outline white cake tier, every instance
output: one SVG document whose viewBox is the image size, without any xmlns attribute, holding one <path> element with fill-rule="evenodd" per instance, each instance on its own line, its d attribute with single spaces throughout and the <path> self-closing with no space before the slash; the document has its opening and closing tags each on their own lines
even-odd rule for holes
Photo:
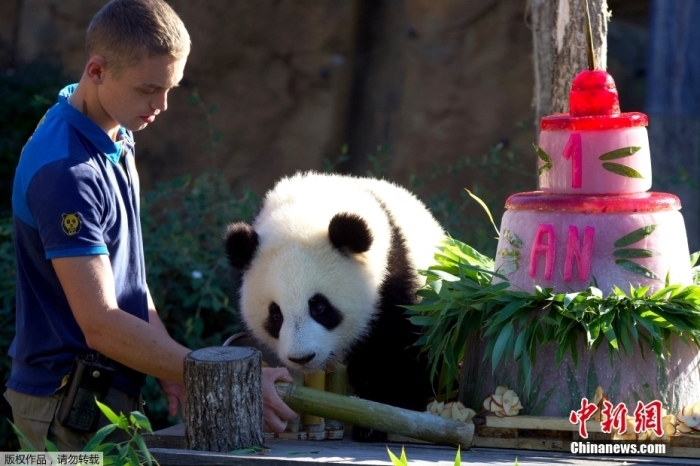
<svg viewBox="0 0 700 466">
<path fill-rule="evenodd" d="M 692 284 L 692 275 L 683 216 L 676 210 L 681 207 L 678 198 L 669 194 L 659 193 L 613 196 L 580 196 L 548 195 L 541 192 L 517 194 L 509 198 L 502 221 L 496 259 L 496 270 L 509 279 L 512 289 L 533 293 L 535 285 L 561 292 L 584 290 L 595 281 L 600 289 L 607 294 L 616 285 L 625 291 L 629 291 L 629 285 L 650 287 L 651 292 L 663 288 L 668 275 L 671 284 Z"/>
<path fill-rule="evenodd" d="M 623 194 L 644 192 L 651 188 L 651 167 L 648 137 L 646 128 L 642 126 L 600 130 L 544 130 L 540 132 L 539 147 L 545 154 L 540 153 L 538 164 L 540 189 L 545 192 L 579 194 Z"/>
</svg>

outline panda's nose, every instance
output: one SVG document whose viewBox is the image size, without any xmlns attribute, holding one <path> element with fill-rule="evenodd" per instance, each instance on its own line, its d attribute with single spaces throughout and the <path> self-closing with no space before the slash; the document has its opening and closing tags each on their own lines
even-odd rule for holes
<svg viewBox="0 0 700 466">
<path fill-rule="evenodd" d="M 288 357 L 289 360 L 297 364 L 302 365 L 303 365 L 309 362 L 314 359 L 316 355 L 315 353 L 312 353 L 307 355 L 299 357 Z"/>
</svg>

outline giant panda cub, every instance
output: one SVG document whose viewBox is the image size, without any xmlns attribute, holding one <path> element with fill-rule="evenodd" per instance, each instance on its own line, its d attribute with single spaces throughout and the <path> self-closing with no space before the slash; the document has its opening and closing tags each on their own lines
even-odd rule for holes
<svg viewBox="0 0 700 466">
<path fill-rule="evenodd" d="M 421 330 L 408 321 L 401 306 L 417 303 L 416 292 L 425 282 L 416 270 L 429 268 L 436 248 L 446 234 L 420 200 L 404 189 L 384 180 L 309 172 L 282 179 L 265 196 L 261 209 L 252 224 L 236 223 L 229 225 L 225 233 L 225 250 L 232 266 L 242 271 L 239 308 L 245 323 L 255 338 L 270 347 L 290 370 L 309 372 L 325 368 L 332 361 L 343 361 L 347 364 L 348 380 L 358 397 L 415 410 L 424 410 L 426 398 L 433 394 L 426 360 L 414 344 Z M 363 434 L 357 429 L 354 437 Z"/>
</svg>

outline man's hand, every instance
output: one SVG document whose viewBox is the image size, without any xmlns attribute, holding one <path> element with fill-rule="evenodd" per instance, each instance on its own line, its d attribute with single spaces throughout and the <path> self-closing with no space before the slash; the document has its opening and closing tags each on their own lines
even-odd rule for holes
<svg viewBox="0 0 700 466">
<path fill-rule="evenodd" d="M 174 418 L 178 416 L 178 404 L 182 405 L 182 415 L 184 419 L 186 416 L 186 395 L 184 386 L 178 383 L 158 378 L 157 380 L 161 388 L 167 397 L 168 401 L 169 411 L 170 416 L 174 417 Z"/>
<path fill-rule="evenodd" d="M 298 415 L 285 404 L 276 392 L 274 384 L 277 380 L 292 382 L 292 378 L 286 368 L 262 368 L 262 392 L 264 408 L 264 418 L 266 427 L 273 431 L 278 433 L 283 432 L 286 427 L 289 420 L 295 419 Z"/>
</svg>

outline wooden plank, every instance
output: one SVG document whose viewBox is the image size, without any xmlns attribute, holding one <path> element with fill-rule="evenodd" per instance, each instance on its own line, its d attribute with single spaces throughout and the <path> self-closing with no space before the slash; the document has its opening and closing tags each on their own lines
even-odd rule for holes
<svg viewBox="0 0 700 466">
<path fill-rule="evenodd" d="M 161 466 L 192 466 L 317 466 L 323 463 L 338 465 L 391 465 L 386 445 L 372 444 L 361 444 L 344 441 L 332 442 L 285 441 L 282 445 L 271 445 L 272 449 L 261 455 L 238 455 L 181 450 L 161 449 L 151 449 L 152 453 Z M 572 455 L 567 451 L 532 451 L 534 444 L 526 444 L 530 450 L 514 449 L 511 443 L 508 447 L 500 446 L 493 448 L 475 448 L 461 452 L 462 464 L 473 466 L 513 466 L 516 457 L 520 466 L 542 466 L 548 464 L 557 464 L 571 466 L 606 466 L 618 464 L 633 465 L 673 465 L 696 466 L 700 465 L 700 460 L 657 456 Z M 448 447 L 416 445 L 405 445 L 405 452 L 411 466 L 453 466 L 456 450 Z M 388 445 L 392 452 L 398 456 L 401 450 L 401 445 Z M 494 439 L 502 441 L 506 439 Z"/>
<path fill-rule="evenodd" d="M 553 430 L 579 432 L 579 424 L 572 424 L 568 418 L 541 416 L 524 416 L 500 417 L 490 415 L 486 417 L 486 426 L 490 427 L 523 429 L 546 430 Z M 586 426 L 588 432 L 596 432 L 603 433 L 600 421 L 587 421 Z"/>
<path fill-rule="evenodd" d="M 473 442 L 473 447 L 492 448 L 519 449 L 541 451 L 549 451 L 570 452 L 570 446 L 572 442 L 570 440 L 548 439 L 524 438 L 501 438 L 483 437 L 475 436 Z"/>
<path fill-rule="evenodd" d="M 666 455 L 662 457 L 638 456 L 612 456 L 602 463 L 597 455 L 574 455 L 570 453 L 571 443 L 577 441 L 593 444 L 607 442 L 606 433 L 591 433 L 588 439 L 579 439 L 576 432 L 547 430 L 487 427 L 478 425 L 471 450 L 462 452 L 463 463 L 472 465 L 511 466 L 516 455 L 520 465 L 542 465 L 548 462 L 542 461 L 543 455 L 555 455 L 562 464 L 588 466 L 609 464 L 624 460 L 629 464 L 682 465 L 700 465 L 700 448 L 695 448 L 700 442 L 700 436 L 685 435 L 672 437 L 670 444 L 666 443 Z M 355 465 L 360 464 L 377 464 L 390 465 L 385 444 L 354 443 L 350 439 L 317 441 L 268 438 L 264 444 L 272 449 L 261 455 L 234 455 L 187 451 L 176 445 L 184 445 L 184 425 L 177 425 L 143 437 L 162 466 L 176 466 L 198 464 L 206 466 L 235 466 L 249 464 L 264 466 L 299 466 L 323 463 Z M 452 466 L 456 449 L 428 444 L 415 444 L 412 439 L 404 438 L 389 446 L 397 456 L 404 445 L 411 465 Z M 641 459 L 641 463 L 634 462 L 634 458 Z"/>
</svg>

